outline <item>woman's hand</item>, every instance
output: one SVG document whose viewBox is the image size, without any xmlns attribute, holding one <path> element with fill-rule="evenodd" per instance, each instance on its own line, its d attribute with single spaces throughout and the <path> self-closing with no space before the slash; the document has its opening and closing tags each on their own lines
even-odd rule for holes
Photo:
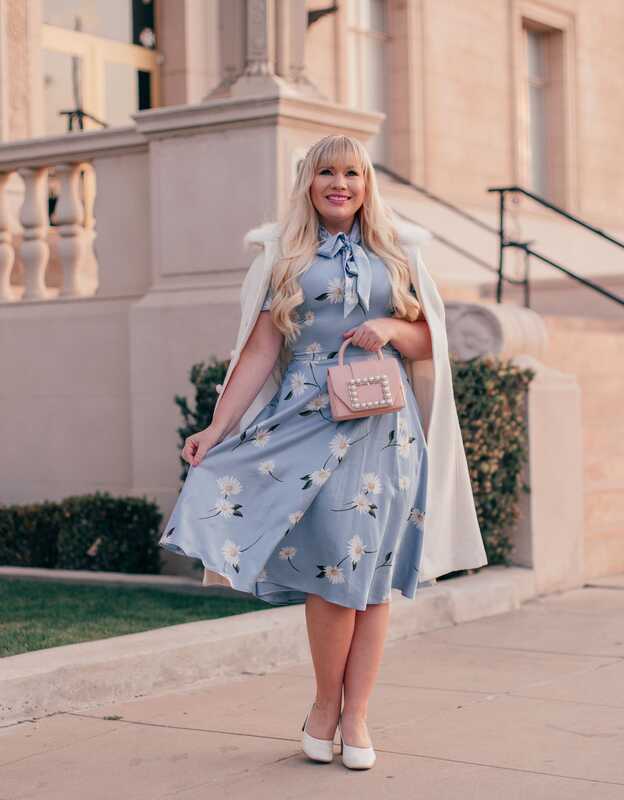
<svg viewBox="0 0 624 800">
<path fill-rule="evenodd" d="M 185 441 L 185 444 L 181 454 L 183 459 L 193 466 L 197 466 L 203 459 L 207 451 L 213 447 L 219 441 L 220 433 L 210 425 L 202 431 L 190 435 Z"/>
<path fill-rule="evenodd" d="M 352 337 L 351 343 L 370 351 L 375 351 L 387 344 L 394 335 L 395 329 L 393 319 L 381 317 L 366 321 L 360 325 L 343 332 L 343 338 Z"/>
</svg>

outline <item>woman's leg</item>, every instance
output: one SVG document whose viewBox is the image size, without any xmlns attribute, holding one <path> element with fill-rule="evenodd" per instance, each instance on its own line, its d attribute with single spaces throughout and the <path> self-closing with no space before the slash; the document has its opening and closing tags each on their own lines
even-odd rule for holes
<svg viewBox="0 0 624 800">
<path fill-rule="evenodd" d="M 341 730 L 344 741 L 353 746 L 371 746 L 366 723 L 368 704 L 378 673 L 383 653 L 390 613 L 390 602 L 368 605 L 365 611 L 356 611 L 355 626 L 344 674 L 344 706 L 342 714 Z"/>
<path fill-rule="evenodd" d="M 356 610 L 327 601 L 319 595 L 309 593 L 306 599 L 305 610 L 308 636 L 316 679 L 316 698 L 311 710 L 305 730 L 312 736 L 323 739 L 331 739 L 335 732 L 341 707 L 343 678 L 347 659 L 354 631 Z"/>
</svg>

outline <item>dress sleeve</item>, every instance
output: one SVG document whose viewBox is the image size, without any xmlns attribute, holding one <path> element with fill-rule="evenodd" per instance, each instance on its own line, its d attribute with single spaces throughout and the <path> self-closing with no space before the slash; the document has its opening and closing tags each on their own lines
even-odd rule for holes
<svg viewBox="0 0 624 800">
<path fill-rule="evenodd" d="M 270 310 L 271 304 L 273 297 L 270 283 L 266 293 L 265 298 L 260 310 L 262 311 L 266 310 Z"/>
</svg>

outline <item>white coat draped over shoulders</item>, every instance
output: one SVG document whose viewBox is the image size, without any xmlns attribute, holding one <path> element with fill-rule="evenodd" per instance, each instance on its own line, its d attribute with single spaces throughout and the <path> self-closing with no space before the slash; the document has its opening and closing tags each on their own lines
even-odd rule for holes
<svg viewBox="0 0 624 800">
<path fill-rule="evenodd" d="M 418 361 L 402 357 L 407 376 L 422 414 L 429 464 L 423 552 L 419 581 L 424 582 L 454 571 L 479 567 L 488 563 L 477 518 L 463 443 L 454 398 L 443 301 L 420 253 L 419 243 L 422 239 L 422 229 L 397 217 L 392 221 L 399 234 L 401 247 L 408 259 L 412 281 L 430 330 L 432 342 L 432 358 Z M 250 266 L 241 286 L 241 318 L 237 339 L 215 408 L 216 409 L 247 340 L 254 327 L 271 280 L 272 266 L 278 254 L 280 229 L 278 223 L 268 223 L 248 231 L 244 239 L 246 245 L 256 244 L 262 247 Z M 274 395 L 279 385 L 276 376 L 277 369 L 267 379 L 238 424 L 236 432 L 242 432 Z M 230 585 L 228 579 L 205 568 L 203 585 L 221 584 Z"/>
</svg>

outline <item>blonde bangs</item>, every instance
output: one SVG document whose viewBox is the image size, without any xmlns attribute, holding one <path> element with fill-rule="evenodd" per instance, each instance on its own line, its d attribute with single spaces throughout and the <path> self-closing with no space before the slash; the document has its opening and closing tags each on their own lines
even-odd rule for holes
<svg viewBox="0 0 624 800">
<path fill-rule="evenodd" d="M 364 178 L 368 175 L 370 161 L 367 157 L 360 142 L 349 137 L 343 136 L 334 136 L 321 140 L 319 147 L 314 153 L 311 166 L 314 172 L 326 166 L 345 167 L 352 165 L 359 168 Z"/>
</svg>

